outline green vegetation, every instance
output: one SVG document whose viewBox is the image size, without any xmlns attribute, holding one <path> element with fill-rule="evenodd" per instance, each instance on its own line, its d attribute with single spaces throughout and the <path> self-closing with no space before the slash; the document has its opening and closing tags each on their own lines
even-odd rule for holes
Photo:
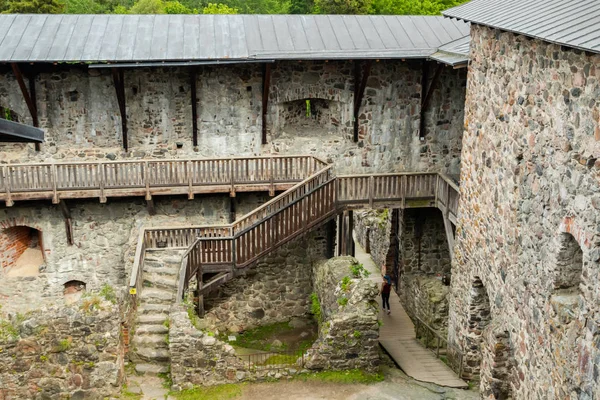
<svg viewBox="0 0 600 400">
<path fill-rule="evenodd" d="M 357 279 L 364 278 L 368 278 L 370 274 L 370 272 L 364 268 L 363 263 L 358 263 L 360 264 L 353 264 L 350 266 L 350 270 L 353 277 Z"/>
<path fill-rule="evenodd" d="M 322 320 L 322 316 L 321 307 L 318 296 L 315 292 L 310 295 L 311 305 L 311 312 L 313 315 L 316 321 L 320 324 Z"/>
<path fill-rule="evenodd" d="M 44 363 L 48 361 L 48 357 L 46 355 L 42 355 L 39 357 L 39 361 L 41 362 L 45 362 Z"/>
<path fill-rule="evenodd" d="M 113 287 L 107 284 L 104 284 L 101 289 L 99 293 L 99 295 L 105 299 L 113 304 L 116 304 L 116 300 L 117 300 L 115 291 Z"/>
<path fill-rule="evenodd" d="M 342 297 L 337 299 L 337 303 L 341 306 L 343 307 L 347 305 L 348 303 L 348 298 L 344 296 Z"/>
<path fill-rule="evenodd" d="M 70 349 L 71 347 L 72 339 L 70 338 L 65 338 L 67 339 L 60 340 L 54 348 L 55 351 L 58 352 L 64 352 Z"/>
<path fill-rule="evenodd" d="M 162 384 L 163 388 L 168 389 L 169 389 L 172 387 L 173 383 L 170 372 L 170 370 L 168 371 L 163 373 L 159 373 L 158 376 L 163 381 Z"/>
<path fill-rule="evenodd" d="M 355 330 L 353 333 L 354 338 L 359 339 L 362 335 L 360 331 Z"/>
<path fill-rule="evenodd" d="M 341 282 L 341 288 L 344 292 L 348 292 L 350 288 L 352 281 L 351 283 L 351 278 L 348 276 L 344 276 L 344 277 Z"/>
<path fill-rule="evenodd" d="M 197 387 L 179 392 L 170 393 L 171 396 L 179 400 L 221 400 L 232 399 L 242 394 L 242 389 L 243 384 L 227 384 L 223 385 L 208 387 Z"/>
<path fill-rule="evenodd" d="M 0 319 L 0 340 L 5 341 L 10 339 L 14 340 L 18 339 L 19 335 L 19 326 L 26 318 L 26 314 L 17 313 L 10 321 L 8 320 Z"/>
<path fill-rule="evenodd" d="M 80 14 L 133 14 L 137 13 L 146 14 L 154 13 L 159 14 L 267 14 L 372 14 L 387 15 L 392 14 L 399 15 L 440 15 L 442 10 L 464 3 L 467 0 L 308 0 L 222 0 L 214 4 L 208 0 L 181 0 L 177 1 L 153 0 L 0 0 L 0 13 L 57 13 Z"/>
<path fill-rule="evenodd" d="M 355 370 L 343 371 L 325 371 L 299 375 L 293 379 L 304 381 L 313 381 L 334 383 L 347 384 L 370 384 L 383 381 L 384 377 L 382 373 L 370 373 L 356 369 Z"/>
<path fill-rule="evenodd" d="M 102 301 L 100 297 L 94 295 L 88 298 L 84 299 L 80 307 L 81 310 L 83 311 L 87 314 L 92 313 L 90 312 L 100 310 L 102 309 L 101 305 Z"/>
<path fill-rule="evenodd" d="M 275 335 L 288 331 L 291 329 L 287 321 L 273 324 L 261 326 L 254 329 L 248 330 L 237 336 L 235 345 L 241 347 L 266 351 L 272 351 L 285 349 L 285 345 L 274 349 L 270 343 Z"/>
</svg>

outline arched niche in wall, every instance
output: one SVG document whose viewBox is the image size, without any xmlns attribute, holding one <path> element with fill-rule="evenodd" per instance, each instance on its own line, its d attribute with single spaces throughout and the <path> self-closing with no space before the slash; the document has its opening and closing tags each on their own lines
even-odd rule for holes
<svg viewBox="0 0 600 400">
<path fill-rule="evenodd" d="M 463 377 L 469 380 L 479 380 L 481 370 L 483 335 L 484 329 L 489 325 L 492 319 L 489 298 L 481 277 L 474 277 L 471 285 L 469 306 L 468 313 L 468 321 L 467 334 L 465 335 L 464 362 L 463 360 L 464 370 Z"/>
<path fill-rule="evenodd" d="M 85 282 L 77 280 L 71 280 L 64 283 L 63 295 L 67 304 L 71 304 L 76 302 L 82 297 L 86 290 L 86 286 Z"/>
<path fill-rule="evenodd" d="M 278 133 L 284 134 L 295 137 L 312 137 L 341 136 L 348 134 L 351 127 L 344 104 L 338 101 L 325 98 L 309 97 L 278 103 L 277 121 L 276 125 Z"/>
<path fill-rule="evenodd" d="M 42 237 L 42 232 L 32 227 L 23 225 L 7 226 L 0 231 L 0 262 L 7 277 L 14 277 L 35 276 L 39 275 L 41 267 L 45 264 Z"/>
<path fill-rule="evenodd" d="M 572 320 L 577 317 L 580 306 L 580 287 L 583 270 L 583 252 L 581 246 L 573 235 L 567 232 L 562 232 L 558 239 L 558 248 L 554 273 L 553 289 L 550 300 L 557 317 L 562 323 L 568 323 Z"/>
</svg>

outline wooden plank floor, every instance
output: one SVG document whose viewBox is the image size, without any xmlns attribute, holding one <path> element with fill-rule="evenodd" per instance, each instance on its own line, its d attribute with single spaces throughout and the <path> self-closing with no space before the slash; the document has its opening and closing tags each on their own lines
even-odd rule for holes
<svg viewBox="0 0 600 400">
<path fill-rule="evenodd" d="M 414 325 L 402 306 L 396 293 L 392 291 L 390 298 L 391 314 L 383 313 L 380 308 L 380 320 L 384 321 L 380 329 L 380 335 L 379 342 L 406 374 L 416 380 L 433 383 L 442 386 L 457 388 L 468 388 L 467 383 L 457 377 L 453 370 L 437 358 L 431 351 L 424 348 L 416 339 Z M 357 241 L 356 246 L 356 257 L 371 273 L 370 279 L 380 285 L 382 281 L 380 269 L 375 264 L 369 254 L 365 252 Z M 379 295 L 378 302 L 381 307 L 381 299 Z"/>
</svg>

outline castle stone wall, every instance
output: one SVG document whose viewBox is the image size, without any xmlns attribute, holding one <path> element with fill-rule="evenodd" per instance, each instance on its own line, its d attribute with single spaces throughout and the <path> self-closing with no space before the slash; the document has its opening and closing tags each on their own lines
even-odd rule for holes
<svg viewBox="0 0 600 400">
<path fill-rule="evenodd" d="M 191 80 L 189 70 L 184 68 L 140 68 L 124 70 L 129 152 L 122 150 L 121 118 L 110 70 L 88 69 L 78 66 L 55 66 L 35 76 L 39 124 L 47 133 L 41 152 L 34 151 L 33 145 L 0 144 L 0 161 L 19 162 L 145 158 L 217 157 L 279 154 L 313 154 L 335 163 L 339 172 L 370 172 L 441 170 L 452 173 L 458 173 L 466 73 L 445 68 L 426 115 L 427 136 L 423 142 L 418 138 L 421 97 L 421 63 L 414 61 L 390 61 L 373 62 L 359 116 L 359 143 L 353 143 L 354 61 L 313 62 L 280 62 L 273 65 L 267 113 L 268 144 L 262 146 L 262 64 L 248 64 L 199 67 L 197 72 L 198 148 L 192 146 Z M 4 69 L 0 73 L 0 106 L 15 112 L 23 123 L 32 124 L 31 117 L 11 71 Z M 317 115 L 325 115 L 329 122 L 319 124 L 301 120 L 302 100 L 312 99 Z"/>
<path fill-rule="evenodd" d="M 600 396 L 599 374 L 600 354 L 598 350 L 600 310 L 600 193 L 600 104 L 600 55 L 593 55 L 513 34 L 474 25 L 472 29 L 471 58 L 468 81 L 461 175 L 461 198 L 450 297 L 449 340 L 460 346 L 466 358 L 469 376 L 483 376 L 481 392 L 490 394 L 493 387 L 509 391 L 495 379 L 508 379 L 513 398 L 534 399 L 588 399 Z M 575 290 L 575 303 L 554 296 L 556 281 L 561 279 L 561 237 L 565 234 L 571 235 L 581 247 L 581 279 Z M 504 359 L 509 354 L 515 372 L 507 373 L 501 361 L 497 371 L 492 358 Z M 502 354 L 495 354 L 490 337 L 502 343 Z M 559 315 L 563 307 L 571 307 L 572 315 L 566 319 Z M 482 345 L 488 349 L 484 355 L 483 371 L 479 371 Z"/>
</svg>

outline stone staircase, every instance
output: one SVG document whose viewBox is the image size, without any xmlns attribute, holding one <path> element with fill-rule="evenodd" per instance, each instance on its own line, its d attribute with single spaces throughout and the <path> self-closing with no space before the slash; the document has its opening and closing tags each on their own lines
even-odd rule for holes
<svg viewBox="0 0 600 400">
<path fill-rule="evenodd" d="M 170 306 L 174 303 L 177 290 L 177 274 L 181 264 L 182 250 L 147 250 L 145 255 L 143 269 L 143 287 L 139 295 L 140 301 L 138 306 L 136 326 L 132 342 L 131 360 L 136 364 L 135 368 L 137 373 L 152 374 L 165 373 L 169 371 L 170 359 L 168 337 L 169 328 L 168 323 Z"/>
</svg>

